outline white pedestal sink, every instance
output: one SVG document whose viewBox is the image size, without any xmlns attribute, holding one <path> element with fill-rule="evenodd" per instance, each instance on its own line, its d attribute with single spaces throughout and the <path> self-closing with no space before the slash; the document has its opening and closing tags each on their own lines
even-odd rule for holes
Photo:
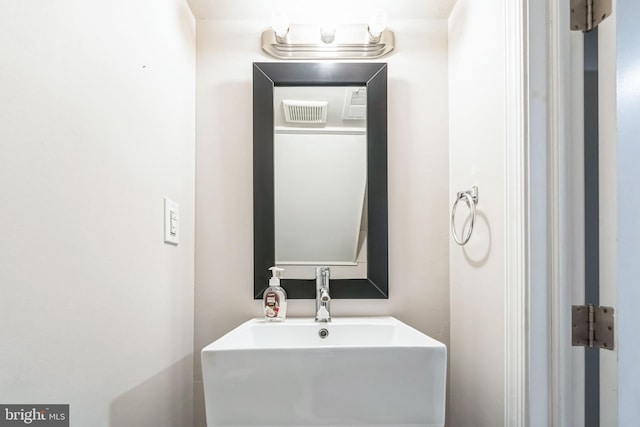
<svg viewBox="0 0 640 427">
<path fill-rule="evenodd" d="M 331 323 L 318 323 L 311 319 L 288 319 L 283 323 L 266 323 L 261 319 L 253 319 L 241 325 L 202 350 L 202 362 L 207 422 L 208 427 L 237 426 L 335 426 L 444 427 L 446 376 L 446 346 L 392 317 L 365 317 L 360 318 L 334 318 Z"/>
</svg>

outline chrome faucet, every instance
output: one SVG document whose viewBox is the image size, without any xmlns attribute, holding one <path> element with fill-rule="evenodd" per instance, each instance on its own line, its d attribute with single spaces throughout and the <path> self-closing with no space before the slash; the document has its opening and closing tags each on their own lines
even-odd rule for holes
<svg viewBox="0 0 640 427">
<path fill-rule="evenodd" d="M 330 309 L 330 302 L 331 298 L 329 294 L 330 267 L 316 267 L 316 309 L 315 322 L 331 322 Z"/>
</svg>

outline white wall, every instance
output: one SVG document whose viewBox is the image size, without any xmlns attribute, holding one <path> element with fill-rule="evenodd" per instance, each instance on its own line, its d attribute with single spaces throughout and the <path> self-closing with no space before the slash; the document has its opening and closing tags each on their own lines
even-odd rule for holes
<svg viewBox="0 0 640 427">
<path fill-rule="evenodd" d="M 505 109 L 505 14 L 503 1 L 488 1 L 458 0 L 449 19 L 449 128 L 450 136 L 449 201 L 453 204 L 456 192 L 465 190 L 474 185 L 479 186 L 479 198 L 475 228 L 468 244 L 462 248 L 451 241 L 450 258 L 451 345 L 450 350 L 450 399 L 451 416 L 449 425 L 455 427 L 492 427 L 504 425 L 505 373 L 505 229 L 506 172 Z M 457 214 L 463 216 L 468 210 L 462 202 Z"/>
<path fill-rule="evenodd" d="M 274 137 L 274 208 L 275 260 L 278 265 L 295 263 L 336 266 L 332 264 L 353 263 L 357 261 L 366 190 L 367 174 L 367 142 L 365 134 L 276 133 Z M 305 276 L 291 276 L 299 279 L 316 277 L 314 273 Z M 314 267 L 307 269 L 310 274 Z M 331 172 L 327 174 L 329 165 Z"/>
<path fill-rule="evenodd" d="M 393 315 L 445 343 L 449 342 L 448 171 L 448 132 L 447 21 L 443 19 L 423 19 L 414 21 L 393 21 L 389 26 L 396 32 L 397 50 L 382 60 L 388 63 L 389 127 L 389 254 L 390 269 L 389 300 L 332 300 L 333 316 L 358 315 Z M 195 352 L 247 319 L 261 315 L 261 301 L 253 301 L 252 122 L 252 61 L 270 61 L 259 49 L 260 34 L 269 24 L 267 15 L 263 21 L 197 20 L 197 159 Z M 196 425 L 204 425 L 200 360 L 195 356 Z M 313 316 L 313 300 L 291 300 L 288 309 L 289 316 Z M 396 3 L 386 6 L 391 17 L 395 12 Z"/>
<path fill-rule="evenodd" d="M 184 0 L 118 0 L 107 2 L 29 0 L 3 3 L 0 18 L 0 164 L 0 222 L 3 226 L 0 252 L 0 403 L 70 403 L 71 426 L 182 426 L 192 425 L 194 231 L 195 21 Z M 181 241 L 178 247 L 163 244 L 163 197 L 174 199 L 181 207 Z"/>
</svg>

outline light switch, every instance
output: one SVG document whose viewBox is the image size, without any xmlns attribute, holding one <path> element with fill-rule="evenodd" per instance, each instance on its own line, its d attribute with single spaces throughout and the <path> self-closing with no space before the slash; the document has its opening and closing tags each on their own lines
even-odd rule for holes
<svg viewBox="0 0 640 427">
<path fill-rule="evenodd" d="M 165 197 L 164 202 L 164 242 L 177 245 L 179 244 L 179 205 L 175 202 Z"/>
<path fill-rule="evenodd" d="M 169 210 L 170 216 L 170 235 L 172 236 L 176 236 L 177 234 L 177 213 L 173 210 Z"/>
</svg>

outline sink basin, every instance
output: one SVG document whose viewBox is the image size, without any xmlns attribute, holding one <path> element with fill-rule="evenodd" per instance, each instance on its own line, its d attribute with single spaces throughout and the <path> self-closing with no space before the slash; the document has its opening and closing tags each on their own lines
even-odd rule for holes
<svg viewBox="0 0 640 427">
<path fill-rule="evenodd" d="M 331 323 L 318 323 L 311 319 L 288 319 L 282 323 L 269 323 L 253 318 L 201 350 L 207 422 L 208 427 L 229 426 L 346 426 L 429 427 L 444 426 L 446 377 L 446 346 L 392 317 L 363 317 L 359 318 L 334 318 Z"/>
</svg>

